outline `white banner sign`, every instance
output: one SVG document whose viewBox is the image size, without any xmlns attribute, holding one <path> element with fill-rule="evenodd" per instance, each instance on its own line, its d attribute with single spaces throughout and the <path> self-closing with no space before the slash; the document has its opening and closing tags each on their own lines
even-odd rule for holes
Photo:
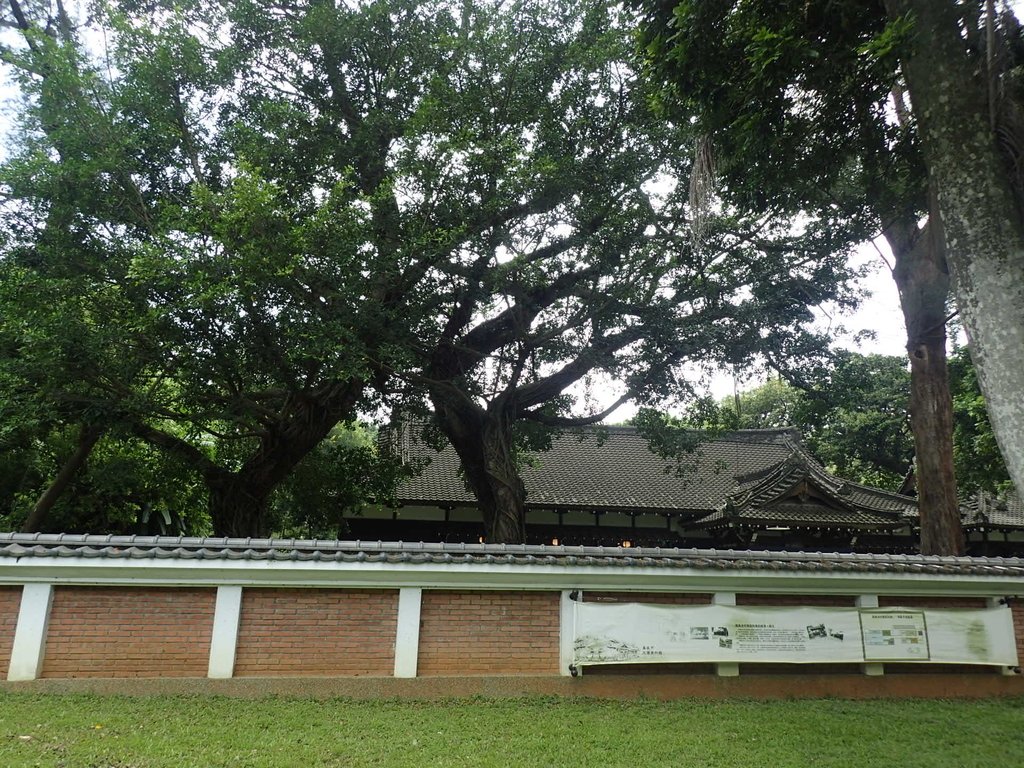
<svg viewBox="0 0 1024 768">
<path fill-rule="evenodd" d="M 857 663 L 869 661 L 909 661 L 1017 666 L 1017 655 L 1011 613 L 1008 609 L 927 609 L 897 608 L 871 609 L 796 607 L 669 606 L 628 603 L 575 603 L 574 665 L 658 662 L 738 662 Z"/>
</svg>

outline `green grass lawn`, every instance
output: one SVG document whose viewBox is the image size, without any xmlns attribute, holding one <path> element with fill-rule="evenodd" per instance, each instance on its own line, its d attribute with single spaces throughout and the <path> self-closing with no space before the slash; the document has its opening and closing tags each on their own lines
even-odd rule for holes
<svg viewBox="0 0 1024 768">
<path fill-rule="evenodd" d="M 418 702 L 153 696 L 139 698 L 83 695 L 17 694 L 0 694 L 0 766 L 59 766 L 69 768 L 124 768 L 250 766 L 627 766 L 802 768 L 884 766 L 888 768 L 955 766 L 1024 767 L 1024 699 L 969 702 L 931 701 L 856 701 L 710 702 L 689 700 L 671 703 L 541 699 Z"/>
</svg>

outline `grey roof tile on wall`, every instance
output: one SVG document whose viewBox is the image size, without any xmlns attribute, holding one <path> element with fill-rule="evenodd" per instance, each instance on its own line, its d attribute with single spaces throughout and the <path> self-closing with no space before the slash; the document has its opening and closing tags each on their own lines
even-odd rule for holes
<svg viewBox="0 0 1024 768">
<path fill-rule="evenodd" d="M 480 544 L 339 541 L 329 540 L 259 539 L 0 533 L 0 560 L 49 559 L 69 560 L 84 559 L 217 561 L 229 560 L 362 563 L 424 565 L 449 564 L 464 566 L 502 565 L 588 567 L 705 569 L 923 574 L 1024 578 L 1024 559 L 761 551 Z"/>
</svg>

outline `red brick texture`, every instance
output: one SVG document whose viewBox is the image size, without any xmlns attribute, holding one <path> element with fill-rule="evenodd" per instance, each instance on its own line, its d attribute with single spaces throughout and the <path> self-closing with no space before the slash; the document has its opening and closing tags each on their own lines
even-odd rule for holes
<svg viewBox="0 0 1024 768">
<path fill-rule="evenodd" d="M 0 590 L 0 679 L 5 679 L 8 671 L 18 613 L 19 613 L 22 590 L 21 586 L 2 586 Z"/>
<path fill-rule="evenodd" d="M 977 609 L 986 608 L 988 604 L 986 598 L 952 597 L 926 597 L 904 596 L 879 596 L 879 603 L 881 607 L 892 606 L 901 606 L 917 608 L 948 609 L 960 608 Z"/>
<path fill-rule="evenodd" d="M 235 677 L 293 676 L 384 676 L 393 674 L 398 598 L 397 590 L 247 589 L 243 593 L 235 669 Z"/>
<path fill-rule="evenodd" d="M 1016 599 L 1011 605 L 1015 632 L 1018 660 L 1018 664 L 1024 666 L 1024 602 Z"/>
<path fill-rule="evenodd" d="M 207 672 L 215 599 L 214 589 L 90 587 L 56 587 L 54 594 L 41 677 L 93 677 L 116 678 L 145 677 L 203 677 Z"/>
<path fill-rule="evenodd" d="M 215 599 L 215 589 L 127 587 L 56 587 L 41 676 L 51 678 L 139 678 L 206 677 Z M 254 588 L 244 589 L 235 670 L 236 677 L 324 677 L 390 676 L 393 672 L 398 590 Z M 485 591 L 425 590 L 422 597 L 418 674 L 424 677 L 505 676 L 553 676 L 558 674 L 560 597 L 557 591 Z M 585 668 L 585 677 L 630 675 L 637 679 L 713 677 L 713 664 L 640 664 Z M 858 665 L 783 665 L 742 664 L 741 674 L 788 679 L 823 679 L 859 675 Z M 670 605 L 709 605 L 713 596 L 707 593 L 621 592 L 583 591 L 584 600 L 599 602 L 637 602 Z M 21 586 L 0 586 L 0 679 L 6 676 L 21 597 Z M 907 678 L 999 676 L 993 666 L 885 664 L 886 674 Z M 739 595 L 738 605 L 789 606 L 854 606 L 855 596 Z M 981 608 L 987 604 L 984 598 L 882 596 L 880 605 L 925 608 Z M 1024 602 L 1012 604 L 1018 654 L 1024 663 Z"/>
<path fill-rule="evenodd" d="M 855 596 L 818 595 L 796 595 L 786 594 L 782 595 L 762 594 L 737 594 L 736 601 L 738 606 L 768 606 L 791 607 L 841 607 L 850 608 L 855 606 Z"/>
<path fill-rule="evenodd" d="M 709 605 L 712 601 L 712 595 L 708 593 L 669 593 L 653 592 L 649 593 L 627 592 L 612 592 L 582 591 L 583 602 L 615 602 L 678 605 Z"/>
<path fill-rule="evenodd" d="M 560 592 L 457 591 L 425 591 L 422 595 L 418 672 L 419 676 L 522 675 L 558 675 Z"/>
</svg>

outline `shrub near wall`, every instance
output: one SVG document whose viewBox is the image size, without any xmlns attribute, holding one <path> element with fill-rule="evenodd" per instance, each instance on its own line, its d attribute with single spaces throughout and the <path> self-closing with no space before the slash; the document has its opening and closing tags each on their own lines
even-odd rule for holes
<svg viewBox="0 0 1024 768">
<path fill-rule="evenodd" d="M 55 588 L 41 677 L 204 677 L 207 671 L 216 591 L 211 588 L 95 587 L 62 587 Z"/>
<path fill-rule="evenodd" d="M 0 586 L 0 676 L 6 678 L 8 670 L 22 591 L 22 587 L 14 587 Z"/>
</svg>

